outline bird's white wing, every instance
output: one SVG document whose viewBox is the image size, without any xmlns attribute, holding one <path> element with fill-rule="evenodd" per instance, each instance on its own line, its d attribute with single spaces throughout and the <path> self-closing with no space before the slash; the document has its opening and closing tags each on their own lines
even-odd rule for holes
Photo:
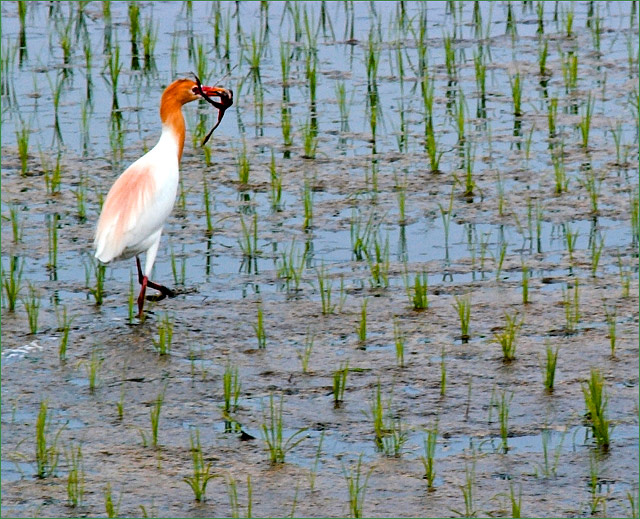
<svg viewBox="0 0 640 519">
<path fill-rule="evenodd" d="M 106 197 L 98 223 L 94 245 L 96 249 L 96 258 L 105 263 L 117 258 L 127 251 L 130 256 L 142 252 L 148 247 L 145 242 L 162 227 L 173 206 L 177 184 L 177 170 L 172 172 L 171 164 L 163 164 L 159 161 L 155 161 L 147 154 L 129 167 L 116 181 Z M 176 181 L 171 180 L 175 175 Z"/>
</svg>

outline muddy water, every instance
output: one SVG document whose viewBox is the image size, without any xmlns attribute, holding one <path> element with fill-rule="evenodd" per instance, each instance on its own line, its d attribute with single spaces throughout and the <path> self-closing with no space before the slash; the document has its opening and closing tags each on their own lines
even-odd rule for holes
<svg viewBox="0 0 640 519">
<path fill-rule="evenodd" d="M 353 3 L 323 4 L 240 4 L 168 3 L 139 4 L 141 27 L 149 23 L 159 32 L 153 61 L 144 59 L 142 35 L 133 39 L 127 4 L 50 5 L 29 3 L 23 27 L 15 4 L 2 4 L 3 87 L 2 136 L 2 269 L 6 283 L 15 257 L 22 285 L 14 313 L 3 291 L 2 326 L 2 517 L 105 516 L 105 489 L 109 483 L 121 516 L 203 517 L 233 515 L 228 494 L 230 477 L 237 481 L 239 515 L 246 514 L 249 475 L 253 516 L 342 516 L 349 513 L 346 474 L 361 457 L 363 481 L 370 472 L 363 513 L 368 516 L 511 515 L 510 489 L 521 495 L 524 516 L 563 516 L 631 514 L 628 496 L 638 501 L 638 321 L 637 204 L 637 21 L 629 3 L 543 4 L 544 33 L 539 35 L 535 4 L 480 4 L 481 26 L 477 33 L 472 3 L 438 4 Z M 216 118 L 205 105 L 184 108 L 190 133 L 182 165 L 182 195 L 166 226 L 153 278 L 177 288 L 178 297 L 149 304 L 146 322 L 128 319 L 132 261 L 107 266 L 103 304 L 96 306 L 90 244 L 101 201 L 117 174 L 158 138 L 157 101 L 164 85 L 196 68 L 199 48 L 204 52 L 207 80 L 233 88 L 237 99 L 210 143 L 211 163 L 197 143 Z M 612 428 L 610 449 L 597 448 L 587 419 L 582 388 L 593 367 L 604 375 Z M 262 435 L 271 395 L 283 399 L 284 439 L 303 429 L 304 440 L 286 453 L 285 464 L 271 465 Z M 418 78 L 419 38 L 426 40 L 428 73 L 434 84 L 433 122 L 442 156 L 439 171 L 432 173 L 425 147 L 425 107 Z M 41 401 L 48 401 L 50 421 L 47 437 L 61 455 L 54 476 L 36 479 L 35 426 Z M 193 475 L 190 436 L 198 429 L 204 457 L 214 474 L 201 505 L 183 478 Z M 404 442 L 398 452 L 382 452 L 375 440 L 371 406 L 379 386 L 386 419 Z M 68 507 L 67 482 L 70 466 L 64 454 L 74 444 L 82 447 L 85 492 L 81 507 Z M 309 56 L 317 56 L 317 147 L 314 159 L 305 158 L 303 130 L 314 110 L 306 71 Z M 494 335 L 504 328 L 505 314 L 522 319 L 514 361 L 504 362 Z M 237 367 L 241 386 L 237 410 L 224 414 L 223 374 L 227 365 Z M 428 491 L 422 461 L 427 431 L 438 424 L 434 489 Z M 541 366 L 547 345 L 560 349 L 554 392 L 544 391 Z M 424 271 L 428 281 L 429 308 L 414 311 L 406 288 Z M 468 294 L 471 302 L 469 341 L 463 343 L 455 302 Z M 167 315 L 174 328 L 170 353 L 161 357 L 153 348 Z M 24 304 L 32 285 L 40 302 L 37 332 L 31 334 Z M 349 362 L 344 403 L 334 406 L 333 375 Z M 556 195 L 552 150 L 563 159 L 569 190 Z M 484 114 L 473 59 L 482 51 L 487 66 Z M 60 193 L 49 194 L 44 174 L 59 158 L 62 170 Z M 518 70 L 523 84 L 521 117 L 514 117 L 510 81 Z M 114 97 L 106 64 L 118 45 L 122 69 Z M 566 301 L 578 285 L 579 317 L 573 329 L 567 329 Z M 152 448 L 150 412 L 164 390 L 157 446 Z M 71 320 L 66 361 L 58 359 L 63 308 Z M 587 149 L 578 128 L 591 96 L 594 106 Z M 238 184 L 237 166 L 244 145 L 251 167 L 248 185 Z M 323 314 L 318 271 L 331 286 L 332 313 Z M 244 232 L 257 221 L 257 253 L 243 254 Z M 499 400 L 509 401 L 507 450 L 501 440 Z M 467 151 L 473 156 L 473 196 L 463 196 Z M 31 137 L 23 176 L 17 134 L 24 127 Z M 283 142 L 282 98 L 291 112 L 292 145 Z M 282 181 L 282 198 L 275 204 L 270 171 L 272 156 Z M 258 79 L 251 62 L 252 38 L 264 42 Z M 285 89 L 279 56 L 282 43 L 292 58 Z M 451 36 L 457 72 L 447 71 L 444 38 Z M 397 364 L 394 323 L 404 336 L 404 367 Z M 548 105 L 558 98 L 557 134 L 549 134 Z M 454 113 L 464 97 L 465 136 L 461 143 Z M 255 330 L 259 308 L 263 310 L 266 346 L 260 349 Z M 578 56 L 577 84 L 566 86 L 572 52 Z M 538 59 L 545 38 L 548 43 L 547 75 L 540 77 Z M 612 357 L 606 313 L 615 314 L 616 346 Z M 375 81 L 366 79 L 370 47 L 379 62 Z M 378 89 L 376 132 L 371 128 L 371 85 Z M 306 374 L 299 359 L 310 336 L 315 337 Z M 367 337 L 357 339 L 363 302 L 367 304 Z M 305 228 L 304 192 L 313 199 L 313 218 Z M 90 390 L 87 369 L 98 358 L 97 386 Z M 472 479 L 473 504 L 466 511 L 462 488 Z M 348 118 L 342 117 L 337 88 L 345 88 Z M 597 181 L 597 212 L 588 191 L 589 177 Z M 523 305 L 522 278 L 528 276 L 530 302 Z M 10 211 L 16 214 L 21 238 L 15 241 Z M 211 231 L 207 223 L 204 182 L 209 192 Z M 62 43 L 68 26 L 71 51 L 66 59 Z M 420 19 L 426 15 L 427 34 L 420 37 Z M 299 280 L 282 266 L 294 262 Z M 314 36 L 304 34 L 305 11 Z M 229 54 L 225 57 L 225 31 L 230 31 Z M 359 236 L 366 252 L 353 251 Z"/>
</svg>

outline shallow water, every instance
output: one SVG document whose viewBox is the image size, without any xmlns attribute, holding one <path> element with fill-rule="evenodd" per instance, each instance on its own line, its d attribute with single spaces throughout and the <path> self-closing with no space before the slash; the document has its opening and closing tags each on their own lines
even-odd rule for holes
<svg viewBox="0 0 640 519">
<path fill-rule="evenodd" d="M 12 258 L 17 258 L 22 288 L 13 313 L 3 290 L 2 329 L 2 517 L 101 515 L 107 482 L 122 499 L 119 514 L 171 516 L 232 515 L 224 478 L 235 477 L 243 509 L 251 475 L 254 515 L 344 516 L 349 512 L 344 471 L 362 457 L 364 471 L 372 470 L 363 514 L 374 516 L 447 516 L 464 509 L 461 485 L 474 465 L 476 513 L 509 516 L 509 484 L 521 489 L 525 516 L 589 515 L 594 496 L 587 484 L 594 456 L 598 461 L 597 514 L 624 515 L 638 490 L 638 221 L 638 191 L 637 52 L 638 24 L 635 4 L 623 2 L 543 3 L 544 34 L 540 35 L 535 3 L 478 3 L 482 23 L 474 23 L 474 3 L 282 3 L 138 3 L 140 24 L 158 30 L 153 60 L 144 58 L 142 34 L 133 38 L 128 3 L 90 4 L 28 3 L 23 26 L 15 3 L 2 3 L 2 270 L 8 284 Z M 127 301 L 134 269 L 133 260 L 107 266 L 103 305 L 95 305 L 91 241 L 102 198 L 121 171 L 154 143 L 159 133 L 157 106 L 163 87 L 194 70 L 207 83 L 233 88 L 236 100 L 208 145 L 212 163 L 197 144 L 217 118 L 208 105 L 184 107 L 189 132 L 181 168 L 183 193 L 166 225 L 153 278 L 178 289 L 177 298 L 147 304 L 148 320 L 130 322 Z M 43 398 L 51 411 L 50 439 L 60 428 L 59 452 L 79 441 L 83 449 L 86 485 L 85 504 L 78 510 L 65 506 L 68 465 L 62 453 L 56 478 L 35 479 L 34 426 Z M 608 452 L 596 447 L 585 415 L 582 385 L 593 366 L 604 374 L 613 429 Z M 284 437 L 306 427 L 307 438 L 287 454 L 284 466 L 271 467 L 261 436 L 269 394 L 284 395 Z M 386 418 L 402 425 L 405 442 L 398 457 L 385 455 L 375 444 L 370 401 L 380 383 Z M 205 505 L 196 504 L 183 478 L 192 472 L 189 435 L 196 427 L 200 431 L 205 458 L 221 477 L 210 481 Z M 230 417 L 256 440 L 244 441 L 228 430 L 222 412 L 222 376 L 228 361 L 238 367 L 242 385 L 238 410 Z M 438 173 L 432 171 L 425 145 L 426 110 L 421 84 L 419 41 L 426 41 L 426 73 L 433 82 L 433 125 L 441 159 Z M 514 362 L 503 362 L 493 335 L 503 328 L 506 314 L 523 318 Z M 426 433 L 438 422 L 435 491 L 427 491 L 421 459 Z M 555 391 L 544 392 L 540 367 L 547 344 L 560 348 Z M 158 449 L 144 446 L 151 406 L 166 386 Z M 174 322 L 171 355 L 158 356 L 152 345 L 165 314 Z M 471 302 L 470 339 L 463 343 L 454 299 L 469 293 Z M 512 394 L 506 453 L 502 450 L 496 397 Z M 424 272 L 428 279 L 429 309 L 413 311 L 411 299 L 415 276 Z M 350 368 L 343 406 L 334 409 L 332 375 L 347 360 Z M 24 303 L 32 283 L 40 300 L 38 331 L 30 334 Z M 61 308 L 72 318 L 67 361 L 58 361 Z M 333 312 L 323 316 L 317 276 L 323 271 L 331 285 Z M 574 330 L 567 329 L 565 301 L 579 285 L 579 317 Z M 242 254 L 243 225 L 250 227 L 256 215 L 258 254 Z M 60 193 L 49 194 L 44 178 L 59 156 L 62 169 Z M 553 154 L 562 159 L 568 181 L 567 192 L 555 193 Z M 317 126 L 316 158 L 304 158 L 304 125 Z M 591 98 L 594 104 L 588 147 L 584 149 L 579 125 Z M 267 349 L 258 348 L 254 327 L 259 303 L 264 311 Z M 522 116 L 514 116 L 511 85 L 518 71 L 522 81 Z M 86 371 L 93 351 L 101 358 L 97 388 L 91 392 Z M 479 94 L 474 60 L 481 52 L 486 66 L 486 97 Z M 248 185 L 239 184 L 236 165 L 244 147 L 251 167 Z M 302 373 L 299 356 L 310 333 L 316 335 L 307 374 Z M 405 368 L 396 366 L 395 322 L 405 337 Z M 282 198 L 275 204 L 270 173 L 272 156 L 282 181 Z M 368 306 L 368 338 L 361 344 L 356 335 L 364 300 Z M 117 47 L 122 70 L 113 90 L 108 64 Z M 606 312 L 615 312 L 617 343 L 612 358 Z M 30 134 L 24 175 L 18 145 L 21 128 Z M 548 115 L 551 98 L 558 98 L 557 134 L 550 133 Z M 559 459 L 553 474 L 544 473 L 544 446 Z M 314 217 L 305 228 L 304 189 L 311 191 Z M 447 70 L 445 40 L 450 36 L 457 71 Z M 283 266 L 289 258 L 300 271 L 297 282 L 286 277 Z M 208 233 L 203 181 L 210 192 L 212 233 Z M 548 75 L 539 75 L 539 54 L 546 39 Z M 463 196 L 466 166 L 473 172 L 473 196 Z M 283 141 L 283 111 L 290 114 L 292 143 Z M 567 86 L 572 56 L 578 56 L 577 84 Z M 530 304 L 522 303 L 523 267 L 528 271 Z M 288 81 L 282 82 L 281 47 L 290 58 Z M 455 109 L 464 105 L 464 138 L 458 133 Z M 313 101 L 307 69 L 315 63 L 317 85 Z M 445 396 L 440 395 L 442 361 L 448 374 Z M 311 490 L 308 472 L 317 467 L 317 486 Z M 376 75 L 367 75 L 371 57 L 378 61 Z M 14 241 L 13 208 L 22 237 Z M 375 134 L 371 125 L 372 101 L 377 109 Z M 116 410 L 121 397 L 125 415 L 119 421 Z M 573 13 L 572 35 L 567 36 L 568 13 Z M 338 88 L 344 88 L 346 104 L 340 108 Z M 250 59 L 260 47 L 259 68 Z M 322 430 L 325 443 L 315 460 Z M 594 26 L 601 24 L 598 50 Z M 87 218 L 78 217 L 82 199 Z M 65 59 L 64 39 L 72 43 Z"/>
</svg>

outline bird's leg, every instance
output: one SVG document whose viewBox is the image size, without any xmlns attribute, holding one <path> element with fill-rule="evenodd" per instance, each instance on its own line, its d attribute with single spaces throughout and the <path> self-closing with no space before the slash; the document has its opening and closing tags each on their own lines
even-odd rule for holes
<svg viewBox="0 0 640 519">
<path fill-rule="evenodd" d="M 140 259 L 138 258 L 140 257 L 136 256 L 136 261 L 138 274 L 138 278 L 139 284 L 141 284 L 142 286 L 143 281 L 143 277 L 144 277 L 142 272 Z"/>
<path fill-rule="evenodd" d="M 141 286 L 144 282 L 144 288 L 148 287 L 159 291 L 162 295 L 149 296 L 150 300 L 158 301 L 168 297 L 172 298 L 176 295 L 174 291 L 162 285 L 156 283 L 150 280 L 145 276 L 144 276 L 141 268 L 141 264 L 140 260 L 138 256 L 136 256 L 136 261 L 138 273 L 138 279 Z M 141 288 L 141 293 L 145 292 Z"/>
<path fill-rule="evenodd" d="M 138 318 L 141 319 L 143 318 L 143 310 L 145 298 L 145 294 L 148 282 L 148 278 L 145 276 L 143 276 L 141 282 L 141 288 L 140 293 L 138 299 L 138 310 L 139 308 Z"/>
</svg>

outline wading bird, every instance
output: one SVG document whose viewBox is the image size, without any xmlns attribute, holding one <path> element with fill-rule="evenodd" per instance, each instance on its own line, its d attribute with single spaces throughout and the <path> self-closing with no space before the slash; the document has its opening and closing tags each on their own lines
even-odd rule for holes
<svg viewBox="0 0 640 519">
<path fill-rule="evenodd" d="M 156 299 L 175 296 L 173 291 L 149 279 L 157 253 L 164 224 L 174 205 L 179 181 L 179 164 L 183 151 L 185 136 L 185 123 L 181 108 L 184 104 L 203 98 L 219 110 L 217 123 L 202 142 L 203 146 L 222 119 L 224 112 L 233 102 L 233 91 L 218 87 L 202 86 L 197 76 L 195 81 L 188 79 L 179 79 L 170 84 L 162 94 L 160 105 L 160 115 L 162 123 L 162 133 L 156 146 L 128 167 L 116 181 L 108 192 L 98 221 L 94 244 L 96 258 L 103 263 L 135 256 L 139 282 L 141 287 L 138 299 L 138 317 L 142 318 L 146 288 L 150 287 L 160 292 Z M 146 252 L 145 270 L 143 274 L 139 257 L 142 252 Z M 220 101 L 213 101 L 210 96 L 218 97 Z"/>
</svg>

